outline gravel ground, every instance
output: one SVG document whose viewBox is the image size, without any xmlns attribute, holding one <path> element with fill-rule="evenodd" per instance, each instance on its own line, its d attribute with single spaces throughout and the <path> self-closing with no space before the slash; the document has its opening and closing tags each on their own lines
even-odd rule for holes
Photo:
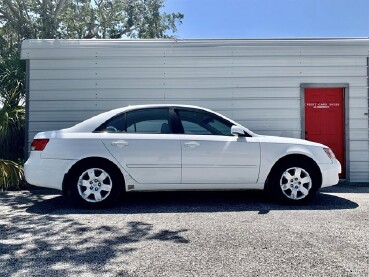
<svg viewBox="0 0 369 277">
<path fill-rule="evenodd" d="M 261 192 L 254 191 L 234 192 L 190 192 L 142 193 L 128 194 L 116 207 L 104 210 L 84 210 L 75 208 L 51 190 L 0 193 L 0 276 L 7 276 L 214 276 L 369 276 L 369 187 L 352 187 L 336 186 L 319 193 L 313 203 L 305 206 L 285 206 L 270 202 Z"/>
</svg>

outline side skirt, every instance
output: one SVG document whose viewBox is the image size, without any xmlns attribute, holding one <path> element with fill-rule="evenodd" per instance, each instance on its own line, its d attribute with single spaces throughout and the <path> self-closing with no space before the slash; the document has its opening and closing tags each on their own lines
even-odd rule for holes
<svg viewBox="0 0 369 277">
<path fill-rule="evenodd" d="M 264 184 L 139 184 L 135 183 L 137 184 L 128 187 L 128 191 L 166 191 L 189 190 L 246 190 L 250 189 L 263 190 L 264 188 Z"/>
</svg>

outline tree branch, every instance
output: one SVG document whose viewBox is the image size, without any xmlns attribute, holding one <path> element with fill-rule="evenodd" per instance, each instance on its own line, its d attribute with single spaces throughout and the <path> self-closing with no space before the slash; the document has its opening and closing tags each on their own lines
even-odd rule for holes
<svg viewBox="0 0 369 277">
<path fill-rule="evenodd" d="M 23 4 L 23 8 L 27 17 L 29 21 L 30 22 L 31 22 L 31 18 L 28 12 L 28 7 L 26 3 L 26 1 L 24 1 Z"/>
<path fill-rule="evenodd" d="M 63 9 L 65 5 L 66 0 L 60 0 L 58 3 L 54 12 L 54 16 L 57 17 Z"/>
<path fill-rule="evenodd" d="M 19 13 L 17 11 L 14 7 L 10 0 L 4 0 L 4 1 L 8 7 L 14 17 L 15 17 L 20 21 L 22 20 Z"/>
<path fill-rule="evenodd" d="M 16 0 L 16 2 L 18 6 L 17 9 L 18 7 L 18 13 L 20 17 L 24 20 L 25 20 L 24 13 L 23 15 L 24 3 L 23 5 L 22 1 L 18 0 Z"/>
<path fill-rule="evenodd" d="M 2 14 L 5 19 L 11 20 L 11 15 L 4 10 L 2 9 L 0 9 L 0 13 Z"/>
</svg>

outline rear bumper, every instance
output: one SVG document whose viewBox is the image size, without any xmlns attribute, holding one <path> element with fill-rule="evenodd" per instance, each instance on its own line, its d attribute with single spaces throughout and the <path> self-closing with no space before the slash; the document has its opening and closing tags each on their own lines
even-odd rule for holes
<svg viewBox="0 0 369 277">
<path fill-rule="evenodd" d="M 36 186 L 56 189 L 58 190 L 62 190 L 62 184 L 64 176 L 75 162 L 74 160 L 49 159 L 45 159 L 41 158 L 41 152 L 35 152 L 31 152 L 31 154 L 24 166 L 24 170 L 26 181 L 30 184 Z"/>
<path fill-rule="evenodd" d="M 336 185 L 339 181 L 339 173 L 341 173 L 341 165 L 338 160 L 334 159 L 332 164 L 319 164 L 320 169 L 322 174 L 322 188 L 325 187 Z"/>
</svg>

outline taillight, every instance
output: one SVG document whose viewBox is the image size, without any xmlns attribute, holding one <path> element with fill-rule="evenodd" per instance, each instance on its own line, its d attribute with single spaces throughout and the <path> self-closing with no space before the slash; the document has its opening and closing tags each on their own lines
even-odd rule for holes
<svg viewBox="0 0 369 277">
<path fill-rule="evenodd" d="M 42 151 L 44 150 L 46 146 L 49 141 L 49 139 L 34 139 L 32 142 L 31 146 L 31 150 L 34 151 Z"/>
</svg>

